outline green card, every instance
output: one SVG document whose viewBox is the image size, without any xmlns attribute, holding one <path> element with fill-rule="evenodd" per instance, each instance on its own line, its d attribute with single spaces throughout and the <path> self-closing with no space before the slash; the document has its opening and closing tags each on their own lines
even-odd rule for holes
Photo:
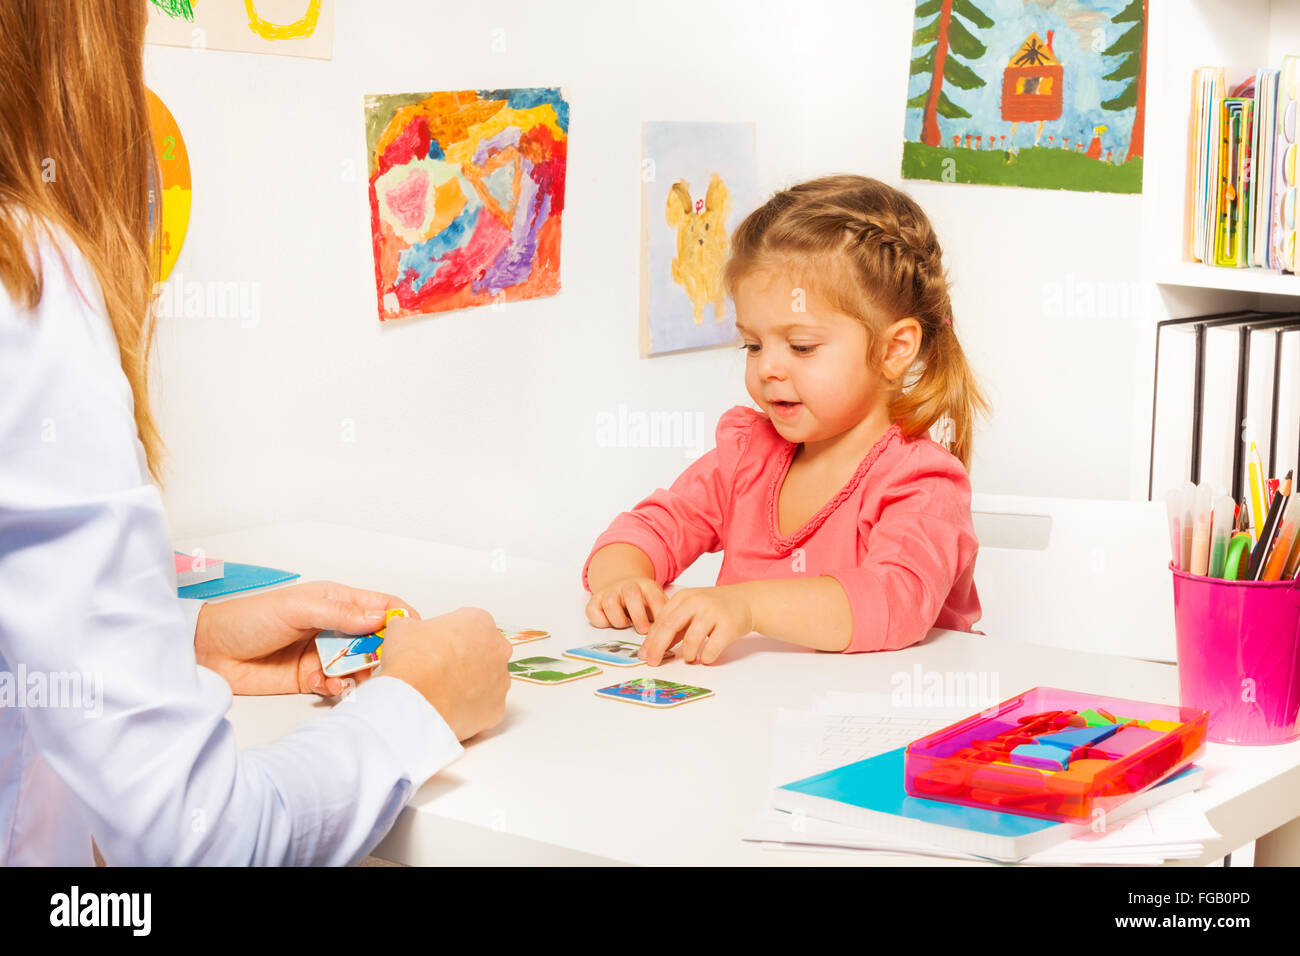
<svg viewBox="0 0 1300 956">
<path fill-rule="evenodd" d="M 524 681 L 547 684 L 555 684 L 574 680 L 600 673 L 600 668 L 585 662 L 542 656 L 510 662 L 508 668 L 511 676 Z"/>
</svg>

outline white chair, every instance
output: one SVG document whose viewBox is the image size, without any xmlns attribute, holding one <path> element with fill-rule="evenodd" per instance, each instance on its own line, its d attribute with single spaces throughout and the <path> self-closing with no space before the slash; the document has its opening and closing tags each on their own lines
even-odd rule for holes
<svg viewBox="0 0 1300 956">
<path fill-rule="evenodd" d="M 1176 659 L 1168 528 L 1164 502 L 1089 500 L 1003 496 L 975 493 L 972 502 L 975 530 L 981 544 L 975 567 L 975 581 L 984 614 L 975 629 L 1035 644 L 1169 662 Z"/>
</svg>

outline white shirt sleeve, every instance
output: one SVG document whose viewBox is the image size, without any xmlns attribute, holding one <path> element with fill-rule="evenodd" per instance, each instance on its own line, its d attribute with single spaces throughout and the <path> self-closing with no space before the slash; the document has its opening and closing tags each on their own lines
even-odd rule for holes
<svg viewBox="0 0 1300 956">
<path fill-rule="evenodd" d="M 197 603 L 186 613 L 174 590 L 171 552 L 159 490 L 148 480 L 134 422 L 132 399 L 97 285 L 79 254 L 68 243 L 42 246 L 44 293 L 35 312 L 19 311 L 0 286 L 0 670 L 43 676 L 50 693 L 44 702 L 29 700 L 24 720 L 38 752 L 84 807 L 96 840 L 108 864 L 342 864 L 362 858 L 383 837 L 410 796 L 424 781 L 463 752 L 453 732 L 423 696 L 397 678 L 377 677 L 358 686 L 352 698 L 271 745 L 239 751 L 226 718 L 232 691 L 218 675 L 196 665 L 193 636 Z M 54 686 L 69 687 L 76 678 L 79 699 L 55 701 Z M 0 794 L 14 783 L 12 768 L 0 767 Z"/>
</svg>

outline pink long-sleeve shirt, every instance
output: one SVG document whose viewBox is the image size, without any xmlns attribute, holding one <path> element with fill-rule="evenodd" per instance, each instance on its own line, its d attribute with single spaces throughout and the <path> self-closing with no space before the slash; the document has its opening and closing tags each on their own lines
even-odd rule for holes
<svg viewBox="0 0 1300 956">
<path fill-rule="evenodd" d="M 584 587 L 591 558 L 607 544 L 631 543 L 650 557 L 658 584 L 666 587 L 704 552 L 724 551 L 717 585 L 776 578 L 830 576 L 841 584 L 851 605 L 854 634 L 845 652 L 898 649 L 922 640 L 931 627 L 968 631 L 982 613 L 972 576 L 978 547 L 971 516 L 969 477 L 958 459 L 927 437 L 907 439 L 895 424 L 873 446 L 843 489 L 792 535 L 779 533 L 777 498 L 798 445 L 782 439 L 766 416 L 747 407 L 736 407 L 723 414 L 716 429 L 716 447 L 692 464 L 668 489 L 658 489 L 631 510 L 618 516 L 595 543 L 582 571 Z"/>
</svg>

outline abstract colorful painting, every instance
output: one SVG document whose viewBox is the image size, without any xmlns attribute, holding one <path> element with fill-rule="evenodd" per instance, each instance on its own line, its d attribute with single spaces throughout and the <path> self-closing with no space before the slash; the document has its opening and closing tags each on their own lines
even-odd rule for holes
<svg viewBox="0 0 1300 956">
<path fill-rule="evenodd" d="M 378 313 L 381 320 L 554 295 L 560 290 L 561 219 L 564 205 L 569 109 L 563 91 L 554 87 L 366 96 L 365 103 L 370 208 Z"/>
<path fill-rule="evenodd" d="M 332 55 L 334 0 L 151 0 L 146 42 L 163 45 L 329 59 Z"/>
<path fill-rule="evenodd" d="M 190 215 L 192 195 L 190 169 L 185 143 L 174 117 L 160 98 L 150 89 L 146 88 L 148 107 L 161 181 L 160 189 L 155 186 L 161 199 L 161 264 L 157 281 L 165 281 L 173 269 L 186 235 Z M 151 218 L 157 208 L 155 190 L 151 189 L 150 200 Z"/>
<path fill-rule="evenodd" d="M 901 174 L 909 179 L 1124 193 L 1140 193 L 1143 161 L 1148 0 L 917 0 Z"/>
<path fill-rule="evenodd" d="M 734 305 L 723 291 L 721 279 L 731 233 L 757 204 L 758 188 L 754 123 L 646 122 L 643 126 L 642 194 L 642 258 L 640 348 L 643 357 L 737 342 Z"/>
</svg>

